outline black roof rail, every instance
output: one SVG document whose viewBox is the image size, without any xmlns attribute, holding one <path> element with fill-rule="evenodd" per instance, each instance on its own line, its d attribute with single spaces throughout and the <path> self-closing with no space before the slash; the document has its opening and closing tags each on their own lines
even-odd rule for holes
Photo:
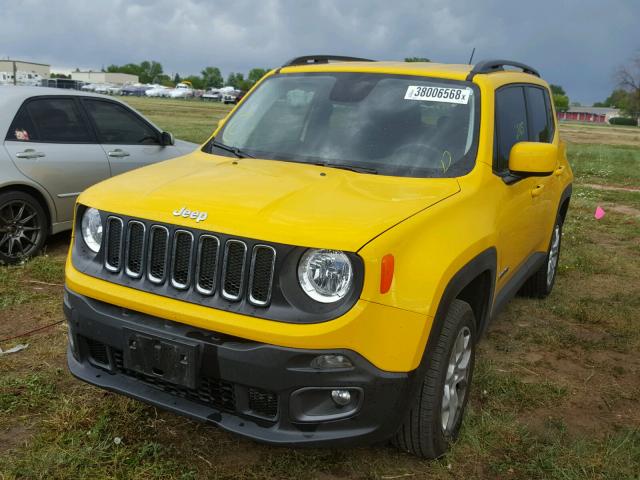
<svg viewBox="0 0 640 480">
<path fill-rule="evenodd" d="M 466 81 L 471 81 L 476 74 L 483 74 L 492 73 L 498 71 L 503 71 L 505 66 L 520 68 L 524 73 L 531 74 L 540 77 L 539 72 L 534 68 L 519 62 L 507 60 L 483 60 L 475 65 L 467 77 Z"/>
<path fill-rule="evenodd" d="M 368 62 L 372 62 L 376 60 L 362 58 L 345 56 L 331 55 L 308 55 L 304 56 L 296 57 L 286 62 L 280 67 L 282 68 L 292 66 L 315 64 L 325 64 L 331 61 L 350 62 L 359 61 Z"/>
</svg>

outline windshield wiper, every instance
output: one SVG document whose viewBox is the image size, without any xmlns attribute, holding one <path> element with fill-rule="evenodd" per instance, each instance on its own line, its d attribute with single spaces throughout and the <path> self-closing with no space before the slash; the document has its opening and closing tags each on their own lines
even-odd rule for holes
<svg viewBox="0 0 640 480">
<path fill-rule="evenodd" d="M 342 169 L 359 173 L 378 174 L 377 170 L 373 168 L 367 167 L 350 165 L 325 162 L 314 162 L 315 165 L 333 168 Z"/>
<path fill-rule="evenodd" d="M 209 144 L 215 147 L 229 152 L 233 154 L 238 158 L 255 158 L 255 157 L 247 153 L 236 147 L 229 146 L 216 141 L 217 140 L 212 140 Z"/>
</svg>

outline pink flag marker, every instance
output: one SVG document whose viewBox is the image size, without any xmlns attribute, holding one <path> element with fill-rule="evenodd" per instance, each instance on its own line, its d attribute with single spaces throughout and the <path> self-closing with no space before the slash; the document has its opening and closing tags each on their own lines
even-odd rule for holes
<svg viewBox="0 0 640 480">
<path fill-rule="evenodd" d="M 605 211 L 599 206 L 598 205 L 596 209 L 594 215 L 595 219 L 599 220 L 603 218 L 605 215 Z"/>
</svg>

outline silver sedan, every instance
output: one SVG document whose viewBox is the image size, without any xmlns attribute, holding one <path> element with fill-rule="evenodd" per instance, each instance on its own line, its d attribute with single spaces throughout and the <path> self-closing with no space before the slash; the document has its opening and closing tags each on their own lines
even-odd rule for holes
<svg viewBox="0 0 640 480">
<path fill-rule="evenodd" d="M 2 86 L 0 90 L 0 132 L 3 136 L 3 144 L 0 150 L 0 264 L 15 263 L 35 254 L 41 249 L 48 235 L 71 228 L 75 199 L 86 188 L 100 181 L 123 172 L 185 154 L 194 150 L 198 145 L 173 139 L 171 134 L 161 130 L 128 105 L 109 97 L 84 92 L 35 87 Z"/>
</svg>

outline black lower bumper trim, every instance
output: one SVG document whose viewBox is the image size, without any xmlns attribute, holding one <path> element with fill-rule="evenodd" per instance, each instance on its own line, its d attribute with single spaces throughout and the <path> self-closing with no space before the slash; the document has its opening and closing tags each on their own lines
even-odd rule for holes
<svg viewBox="0 0 640 480">
<path fill-rule="evenodd" d="M 360 355 L 350 350 L 311 350 L 280 347 L 228 336 L 128 310 L 88 298 L 66 290 L 64 308 L 69 324 L 70 346 L 68 352 L 68 366 L 74 376 L 89 383 L 198 420 L 214 423 L 226 430 L 263 442 L 286 445 L 331 445 L 378 442 L 393 435 L 403 419 L 415 382 L 415 372 L 393 373 L 378 369 Z M 124 364 L 123 349 L 130 348 L 131 331 L 172 344 L 192 346 L 197 353 L 197 377 L 196 382 L 177 384 L 174 375 L 169 379 Z M 323 415 L 334 406 L 328 399 L 332 389 L 345 389 L 357 393 L 357 403 L 348 417 Z M 328 353 L 346 355 L 351 361 L 354 368 L 328 371 L 320 371 L 309 366 L 315 356 Z M 292 394 L 302 389 L 317 389 L 316 393 L 309 395 L 295 395 L 295 409 L 290 408 Z M 312 403 L 303 417 L 297 411 L 306 410 L 305 397 Z M 323 414 L 315 417 L 307 415 L 323 409 Z M 327 401 L 319 399 L 325 390 Z"/>
</svg>

